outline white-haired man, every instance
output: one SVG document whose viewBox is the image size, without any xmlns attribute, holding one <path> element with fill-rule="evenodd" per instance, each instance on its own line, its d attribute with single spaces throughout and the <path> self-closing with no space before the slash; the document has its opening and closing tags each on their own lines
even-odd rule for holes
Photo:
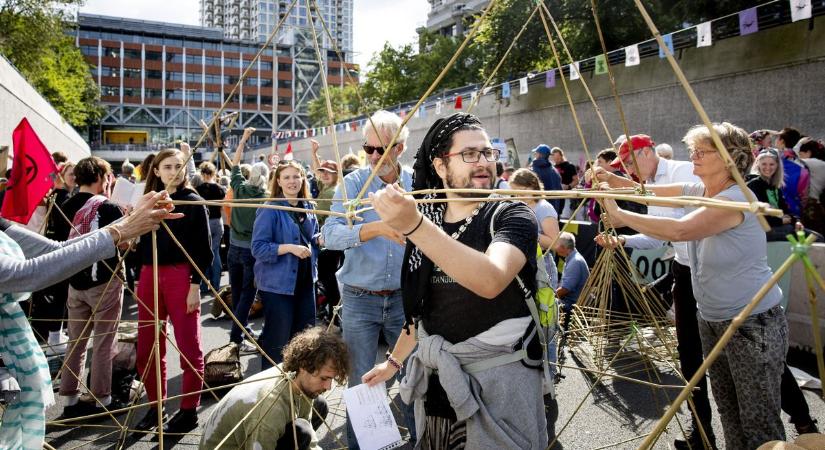
<svg viewBox="0 0 825 450">
<path fill-rule="evenodd" d="M 351 353 L 351 366 L 348 386 L 360 385 L 362 376 L 375 365 L 379 335 L 382 334 L 391 348 L 395 345 L 404 323 L 404 312 L 401 294 L 401 270 L 405 240 L 403 235 L 382 221 L 374 210 L 362 214 L 364 220 L 349 227 L 344 219 L 332 216 L 327 219 L 322 229 L 325 246 L 329 249 L 346 251 L 344 263 L 338 274 L 338 279 L 343 285 L 341 296 L 343 307 L 341 318 L 344 339 Z M 345 187 L 348 200 L 355 198 L 365 185 L 371 174 L 377 172 L 366 191 L 371 194 L 395 182 L 408 191 L 412 185 L 412 172 L 401 167 L 397 160 L 405 150 L 409 130 L 405 127 L 400 130 L 402 121 L 396 114 L 385 111 L 377 111 L 363 129 L 364 141 L 363 148 L 367 155 L 368 166 L 354 171 L 344 178 L 344 183 L 336 188 L 334 199 L 342 199 Z M 358 448 L 356 437 L 348 422 L 348 443 L 351 448 Z M 347 207 L 342 201 L 333 201 L 331 211 L 344 213 Z M 391 148 L 386 148 L 397 132 L 399 137 Z M 389 153 L 379 168 L 378 163 L 385 151 Z"/>
</svg>

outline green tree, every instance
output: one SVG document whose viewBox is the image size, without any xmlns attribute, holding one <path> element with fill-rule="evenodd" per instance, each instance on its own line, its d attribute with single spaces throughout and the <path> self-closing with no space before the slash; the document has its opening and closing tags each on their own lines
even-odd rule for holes
<svg viewBox="0 0 825 450">
<path fill-rule="evenodd" d="M 360 104 L 357 94 L 355 85 L 351 84 L 347 84 L 342 87 L 336 86 L 330 86 L 329 91 L 330 99 L 333 111 L 333 118 L 336 123 L 352 118 L 364 113 L 370 109 Z M 320 95 L 315 99 L 311 100 L 308 105 L 308 113 L 311 124 L 314 128 L 329 125 L 325 95 Z"/>
<path fill-rule="evenodd" d="M 83 0 L 3 0 L 0 5 L 0 53 L 8 59 L 47 101 L 73 126 L 82 127 L 89 124 L 100 116 L 99 90 L 90 74 L 89 67 L 74 44 L 74 39 L 66 34 L 68 20 L 67 7 L 81 4 Z"/>
<path fill-rule="evenodd" d="M 416 67 L 417 56 L 413 44 L 406 44 L 396 49 L 386 42 L 383 49 L 373 57 L 368 65 L 369 70 L 362 88 L 362 94 L 371 102 L 384 107 L 407 101 L 415 97 L 418 87 L 416 76 L 418 71 Z"/>
</svg>

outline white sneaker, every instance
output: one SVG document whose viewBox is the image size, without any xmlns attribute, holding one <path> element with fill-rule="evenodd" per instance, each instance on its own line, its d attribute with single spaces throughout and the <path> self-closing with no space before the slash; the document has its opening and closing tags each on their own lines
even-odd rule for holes
<svg viewBox="0 0 825 450">
<path fill-rule="evenodd" d="M 251 343 L 247 340 L 244 340 L 239 346 L 239 353 L 242 354 L 253 354 L 258 353 L 258 349 Z"/>
<path fill-rule="evenodd" d="M 58 332 L 50 332 L 47 342 L 43 347 L 46 356 L 53 356 L 65 354 L 67 350 L 67 345 L 69 338 L 62 330 Z"/>
</svg>

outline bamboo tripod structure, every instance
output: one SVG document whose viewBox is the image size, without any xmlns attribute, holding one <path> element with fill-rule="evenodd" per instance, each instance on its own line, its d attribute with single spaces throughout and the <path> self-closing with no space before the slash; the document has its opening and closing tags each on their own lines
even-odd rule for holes
<svg viewBox="0 0 825 450">
<path fill-rule="evenodd" d="M 765 215 L 781 215 L 781 212 L 769 209 L 766 205 L 757 203 L 750 197 L 751 203 L 750 203 L 726 204 L 710 199 L 682 198 L 660 199 L 642 195 L 635 195 L 625 192 L 619 193 L 583 191 L 567 191 L 556 193 L 532 193 L 526 194 L 523 190 L 517 193 L 513 192 L 508 193 L 502 192 L 495 192 L 499 194 L 515 195 L 518 198 L 528 198 L 527 195 L 531 198 L 539 197 L 544 198 L 610 198 L 624 200 L 637 201 L 641 203 L 652 204 L 658 204 L 702 206 L 714 208 L 721 208 L 732 209 L 754 213 L 758 216 Z M 605 340 L 607 333 L 603 330 L 611 328 L 603 325 L 593 325 L 591 329 L 587 324 L 597 318 L 601 323 L 605 323 L 609 322 L 617 326 L 620 325 L 628 329 L 632 329 L 631 325 L 638 319 L 634 316 L 628 315 L 623 316 L 619 314 L 606 315 L 601 305 L 600 305 L 588 306 L 582 305 L 580 309 L 582 312 L 574 317 L 575 323 L 580 326 L 582 342 L 598 342 Z M 422 105 L 424 100 L 437 86 L 445 74 L 455 62 L 460 53 L 471 40 L 481 22 L 485 19 L 487 14 L 497 0 L 491 0 L 485 9 L 483 14 L 466 38 L 462 45 L 449 63 L 408 115 L 404 121 L 405 125 L 414 115 L 415 111 Z M 638 342 L 638 350 L 657 358 L 666 358 L 667 353 L 667 334 L 656 331 L 654 337 L 662 344 L 651 344 L 649 340 L 639 342 L 634 330 L 634 337 Z M 345 213 L 330 214 L 343 218 L 350 223 L 358 219 L 358 214 L 362 213 L 370 209 L 369 207 L 357 209 L 359 205 L 369 205 L 369 199 L 364 198 L 365 188 L 354 198 L 347 202 L 345 193 L 345 203 L 349 203 L 349 210 Z M 682 74 L 679 78 L 689 95 L 692 103 L 699 113 L 706 125 L 713 133 L 713 128 L 709 126 L 710 122 L 695 95 L 690 88 L 689 84 Z M 253 202 L 247 202 L 236 200 L 232 202 L 203 202 L 204 205 L 213 204 L 218 204 L 236 207 L 249 207 L 258 208 L 285 209 L 288 207 L 275 207 L 278 205 L 258 205 Z M 249 71 L 262 52 L 259 52 L 244 72 L 234 89 L 230 93 L 218 112 L 212 120 L 216 120 L 228 103 L 232 95 L 243 81 Z M 543 22 L 549 38 L 552 42 L 546 20 L 549 20 L 553 25 L 558 36 L 563 45 L 563 39 L 547 9 L 543 4 L 539 3 L 541 5 L 543 13 L 539 15 Z M 589 97 L 595 108 L 605 130 L 605 132 L 612 145 L 612 139 L 610 139 L 610 134 L 595 102 L 582 76 L 580 79 L 585 87 Z M 293 0 L 290 4 L 287 13 L 274 30 L 266 44 L 262 47 L 261 51 L 268 46 L 288 15 L 299 0 Z M 651 321 L 651 326 L 655 329 L 661 328 L 661 324 L 656 320 L 659 320 L 661 311 L 656 310 L 656 306 L 651 303 L 650 308 L 650 318 L 657 318 Z M 160 331 L 160 319 L 155 315 L 152 321 L 155 331 L 155 338 L 154 347 L 157 348 L 161 334 L 166 335 Z M 637 4 L 661 46 L 661 37 L 655 29 L 652 22 L 643 9 L 641 3 L 637 0 Z M 334 124 L 332 124 L 333 135 L 336 159 L 340 162 L 340 155 L 338 148 Z M 667 57 L 677 74 L 681 73 L 678 64 L 668 52 Z M 578 119 L 574 117 L 576 121 L 577 128 L 583 143 L 585 151 L 587 151 L 587 146 L 582 134 Z M 490 190 L 483 193 L 478 191 L 479 196 L 478 201 L 499 201 L 494 199 L 487 199 L 481 195 L 490 194 Z M 328 117 L 332 123 L 330 98 L 325 93 L 328 112 Z M 132 412 L 134 408 L 141 407 L 145 405 L 139 405 L 116 411 L 109 412 L 109 414 L 119 412 Z M 158 286 L 155 285 L 153 303 L 155 307 L 153 311 L 157 311 L 157 304 Z M 619 376 L 605 372 L 599 373 L 599 381 L 603 377 L 612 377 L 620 378 Z M 376 173 L 378 168 L 385 162 L 386 156 L 389 152 L 385 152 L 384 156 L 379 161 L 373 173 Z M 655 430 L 647 435 L 646 443 L 651 439 L 655 440 L 658 435 Z M 635 285 L 635 281 L 631 278 L 621 282 L 631 288 Z M 595 295 L 600 289 L 592 286 L 593 299 L 599 298 L 603 294 L 603 290 L 599 295 Z M 226 306 L 213 287 L 209 287 L 215 295 L 217 301 Z M 159 372 L 159 360 L 158 355 L 153 349 L 153 354 L 155 358 L 156 365 L 155 369 Z M 329 32 L 321 17 L 316 17 L 323 27 L 325 32 L 329 35 Z M 392 148 L 398 136 L 396 135 L 392 139 L 385 147 Z M 818 274 L 814 273 L 813 275 L 808 275 L 811 280 L 809 283 L 817 282 Z M 628 136 L 628 128 L 622 112 L 623 129 Z M 56 421 L 49 424 L 60 425 L 71 423 L 71 421 Z M 823 366 L 821 354 L 818 353 L 818 359 L 821 371 L 824 372 Z M 726 156 L 726 161 L 731 160 L 724 148 L 720 148 L 720 153 Z M 204 140 L 205 134 L 198 141 L 193 150 L 193 153 Z M 816 306 L 815 297 L 811 301 L 812 312 L 816 312 Z M 615 88 L 613 84 L 614 96 L 616 97 L 617 107 L 621 108 Z M 317 35 L 315 35 L 315 26 L 312 27 L 315 43 L 317 49 Z M 163 438 L 162 427 L 158 434 L 162 446 Z M 207 387 L 200 392 L 213 392 L 215 389 Z M 570 107 L 574 108 L 569 92 L 567 92 Z M 159 401 L 151 405 L 161 409 L 161 402 Z M 560 69 L 561 67 L 558 54 L 555 54 L 557 64 Z M 721 145 L 714 133 L 714 141 L 719 147 Z M 538 5 L 529 18 L 534 17 L 536 11 L 538 10 Z M 562 80 L 566 90 L 567 90 L 566 82 L 562 74 Z M 690 385 L 684 387 L 683 392 L 689 391 Z M 156 273 L 157 264 L 153 264 L 153 269 Z M 818 285 L 823 286 L 820 278 L 818 278 Z M 173 396 L 166 399 L 174 399 L 182 396 Z M 612 365 L 611 364 L 601 366 L 606 369 Z M 127 431 L 124 426 L 119 430 L 123 432 Z M 237 322 L 237 319 L 230 313 L 231 318 Z M 154 276 L 154 283 L 157 284 L 157 276 Z M 815 331 L 818 337 L 818 327 L 815 326 Z M 484 84 L 488 84 L 494 73 Z M 154 245 L 155 257 L 158 249 Z M 186 204 L 183 202 L 172 202 L 176 204 Z M 666 424 L 657 432 L 660 434 Z M 311 0 L 312 4 L 317 6 L 315 1 Z M 241 382 L 236 384 L 241 386 L 245 382 Z M 631 152 L 633 156 L 635 165 L 635 155 Z M 595 5 L 593 5 L 594 13 L 595 16 Z M 642 291 L 642 296 L 645 296 L 644 291 Z M 647 448 L 643 443 L 642 448 Z M 600 355 L 605 356 L 604 351 Z M 290 395 L 294 394 L 290 389 Z M 665 422 L 665 416 L 661 422 Z M 611 84 L 613 82 L 611 73 Z M 732 169 L 730 162 L 728 166 Z M 598 26 L 598 17 L 596 17 L 597 23 Z M 221 157 L 226 157 L 222 153 Z M 822 346 L 818 344 L 820 350 Z M 159 394 L 157 398 L 162 398 Z M 566 52 L 566 46 L 563 46 Z M 203 274 L 199 273 L 202 278 Z M 369 185 L 368 181 L 365 185 Z M 309 7 L 309 0 L 307 4 Z"/>
</svg>

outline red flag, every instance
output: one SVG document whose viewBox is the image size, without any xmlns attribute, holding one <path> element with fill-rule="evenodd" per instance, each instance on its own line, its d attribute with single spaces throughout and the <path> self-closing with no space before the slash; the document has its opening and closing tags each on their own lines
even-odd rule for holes
<svg viewBox="0 0 825 450">
<path fill-rule="evenodd" d="M 286 161 L 292 161 L 294 156 L 293 154 L 293 150 L 290 141 L 287 146 L 287 148 L 285 152 L 284 159 Z"/>
<path fill-rule="evenodd" d="M 455 109 L 458 110 L 462 109 L 462 97 L 463 96 L 459 95 L 456 97 L 455 104 Z"/>
<path fill-rule="evenodd" d="M 25 225 L 30 219 L 39 203 L 54 185 L 54 180 L 58 172 L 57 168 L 50 154 L 31 127 L 28 121 L 24 117 L 14 130 L 13 136 L 14 161 L 2 208 L 2 217 Z"/>
</svg>

